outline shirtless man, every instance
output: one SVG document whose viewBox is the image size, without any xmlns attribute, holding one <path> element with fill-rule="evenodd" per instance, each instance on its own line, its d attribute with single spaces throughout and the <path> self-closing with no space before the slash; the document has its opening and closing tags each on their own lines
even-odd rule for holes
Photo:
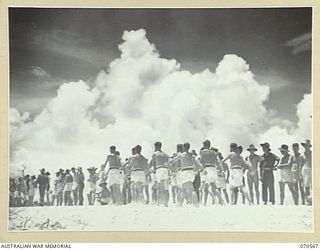
<svg viewBox="0 0 320 250">
<path fill-rule="evenodd" d="M 195 178 L 195 171 L 199 168 L 203 169 L 203 168 L 202 164 L 195 159 L 194 154 L 190 153 L 189 151 L 190 147 L 190 143 L 186 143 L 184 144 L 183 145 L 183 153 L 179 154 L 174 158 L 170 160 L 170 163 L 174 163 L 178 161 L 180 161 L 181 165 L 181 169 L 182 191 L 182 195 L 181 200 L 179 205 L 182 206 L 184 199 L 185 198 L 189 204 L 193 201 L 193 195 L 194 189 L 193 182 Z"/>
<path fill-rule="evenodd" d="M 107 179 L 107 183 L 110 188 L 112 198 L 116 205 L 122 205 L 122 199 L 120 187 L 120 179 L 121 175 L 120 174 L 121 164 L 119 156 L 116 155 L 116 147 L 111 145 L 110 150 L 110 154 L 108 155 L 106 160 L 104 164 L 106 166 L 109 162 L 109 168 L 107 174 L 108 175 Z"/>
<path fill-rule="evenodd" d="M 217 173 L 218 177 L 216 183 L 217 188 L 221 191 L 220 192 L 222 191 L 224 195 L 226 203 L 229 204 L 229 196 L 227 190 L 227 180 L 229 179 L 230 173 L 228 166 L 226 163 L 221 164 L 217 163 L 216 165 L 217 169 Z M 222 161 L 223 159 L 223 158 L 222 154 L 218 151 L 217 150 L 219 161 Z"/>
<path fill-rule="evenodd" d="M 158 182 L 159 195 L 162 202 L 164 206 L 168 207 L 169 195 L 169 171 L 168 167 L 169 155 L 164 152 L 161 150 L 162 144 L 161 142 L 157 142 L 154 144 L 155 150 L 155 151 L 152 156 L 152 158 L 149 164 L 149 167 L 154 169 L 155 170 L 156 178 Z"/>
<path fill-rule="evenodd" d="M 284 205 L 285 191 L 285 185 L 287 184 L 292 195 L 293 199 L 295 205 L 298 205 L 298 201 L 296 191 L 294 188 L 294 179 L 292 169 L 293 159 L 289 153 L 289 148 L 287 145 L 283 144 L 279 149 L 282 155 L 282 159 L 281 157 L 280 162 L 276 168 L 280 169 L 280 174 L 281 178 L 279 182 L 280 192 L 280 205 Z"/>
<path fill-rule="evenodd" d="M 303 205 L 305 205 L 305 195 L 303 182 L 302 173 L 302 168 L 304 163 L 304 159 L 300 152 L 299 151 L 299 144 L 297 143 L 293 143 L 295 144 L 292 144 L 293 155 L 292 156 L 292 169 L 294 181 L 294 186 L 298 201 L 299 199 L 299 192 L 300 190 L 301 200 Z"/>
<path fill-rule="evenodd" d="M 246 162 L 248 167 L 247 174 L 247 181 L 249 189 L 250 196 L 253 203 L 254 200 L 253 187 L 254 186 L 257 204 L 259 204 L 260 199 L 259 184 L 259 175 L 258 166 L 262 158 L 254 152 L 258 151 L 252 143 L 247 150 L 248 152 L 249 150 L 250 154 L 247 158 L 246 156 Z"/>
<path fill-rule="evenodd" d="M 304 158 L 304 164 L 302 168 L 302 172 L 303 182 L 305 189 L 305 195 L 306 199 L 310 205 L 312 202 L 312 200 L 310 196 L 311 192 L 312 184 L 312 153 L 311 149 L 312 145 L 311 146 L 310 140 L 306 140 L 306 142 L 300 144 L 304 147 L 305 151 L 303 156 Z"/>
<path fill-rule="evenodd" d="M 239 188 L 241 192 L 242 192 L 244 196 L 249 202 L 249 204 L 251 204 L 251 200 L 248 193 L 247 192 L 244 187 L 243 182 L 243 168 L 247 167 L 245 162 L 240 154 L 240 146 L 239 148 L 237 144 L 231 142 L 230 147 L 230 152 L 231 152 L 226 158 L 222 160 L 221 164 L 225 163 L 228 159 L 230 162 L 230 189 L 231 193 L 230 197 L 231 201 L 231 204 L 235 204 L 234 190 L 235 188 Z"/>
<path fill-rule="evenodd" d="M 206 175 L 206 181 L 204 189 L 204 205 L 208 204 L 207 203 L 208 193 L 208 189 L 210 188 L 213 194 L 218 197 L 219 203 L 223 205 L 223 199 L 222 199 L 220 190 L 217 189 L 216 182 L 218 178 L 216 166 L 216 164 L 219 160 L 218 159 L 218 153 L 214 151 L 214 150 L 210 148 L 211 144 L 209 140 L 207 140 L 203 142 L 203 148 L 200 153 L 200 161 L 203 166 L 204 166 L 204 172 Z"/>
<path fill-rule="evenodd" d="M 129 166 L 131 170 L 132 191 L 132 197 L 134 202 L 137 202 L 144 203 L 143 194 L 143 186 L 145 182 L 145 173 L 147 170 L 148 164 L 148 160 L 141 154 L 142 148 L 140 145 L 135 146 L 136 154 L 132 156 L 130 161 Z"/>
<path fill-rule="evenodd" d="M 180 202 L 182 186 L 181 179 L 180 174 L 181 176 L 181 165 L 180 161 L 178 161 L 173 164 L 170 164 L 171 178 L 172 195 L 173 203 Z M 182 144 L 178 144 L 177 147 L 177 152 L 171 157 L 172 159 L 176 157 L 179 154 L 183 152 L 183 146 Z"/>
</svg>

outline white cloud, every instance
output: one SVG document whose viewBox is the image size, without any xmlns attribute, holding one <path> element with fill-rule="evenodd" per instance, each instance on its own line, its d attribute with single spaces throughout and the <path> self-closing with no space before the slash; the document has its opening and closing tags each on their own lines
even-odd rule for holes
<svg viewBox="0 0 320 250">
<path fill-rule="evenodd" d="M 24 119 L 13 110 L 13 121 L 22 120 L 12 133 L 12 144 L 11 165 L 13 170 L 18 168 L 24 163 L 33 174 L 44 167 L 51 171 L 80 165 L 84 167 L 101 164 L 104 160 L 109 146 L 116 144 L 124 158 L 129 155 L 131 147 L 138 144 L 143 145 L 143 151 L 149 158 L 155 140 L 162 140 L 165 150 L 171 153 L 175 150 L 176 143 L 190 142 L 193 148 L 198 149 L 204 139 L 209 138 L 214 145 L 226 152 L 229 142 L 237 142 L 245 146 L 265 140 L 272 142 L 275 137 L 286 141 L 291 136 L 290 124 L 283 122 L 287 128 L 277 127 L 267 119 L 271 117 L 264 104 L 269 95 L 269 86 L 258 84 L 244 59 L 236 55 L 225 55 L 214 72 L 207 70 L 194 74 L 180 69 L 180 65 L 176 60 L 161 58 L 159 53 L 146 37 L 146 32 L 141 29 L 136 31 L 125 31 L 123 37 L 124 42 L 118 46 L 122 55 L 112 62 L 107 73 L 103 71 L 98 74 L 94 83 L 89 84 L 82 81 L 67 83 L 60 86 L 56 96 L 33 121 Z M 303 117 L 310 105 L 307 96 L 297 107 L 297 113 L 301 118 L 295 131 L 301 131 L 299 140 L 304 140 L 310 130 Z M 265 132 L 263 128 L 269 123 L 273 127 Z"/>
</svg>

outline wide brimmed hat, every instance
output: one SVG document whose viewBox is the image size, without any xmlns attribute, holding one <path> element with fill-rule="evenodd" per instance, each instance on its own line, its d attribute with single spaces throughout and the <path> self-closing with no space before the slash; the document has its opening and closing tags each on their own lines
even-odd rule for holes
<svg viewBox="0 0 320 250">
<path fill-rule="evenodd" d="M 41 173 L 46 171 L 45 170 L 44 168 L 40 170 Z"/>
<path fill-rule="evenodd" d="M 282 145 L 281 146 L 279 149 L 281 151 L 289 152 L 289 148 L 288 145 L 284 144 Z"/>
<path fill-rule="evenodd" d="M 306 142 L 305 143 L 301 143 L 302 146 L 305 147 L 312 147 L 310 140 L 306 140 Z"/>
<path fill-rule="evenodd" d="M 259 149 L 255 148 L 256 147 L 252 144 L 248 146 L 250 147 L 246 149 L 248 150 L 246 151 L 256 151 Z"/>
<path fill-rule="evenodd" d="M 48 171 L 44 174 L 49 175 L 50 175 L 52 174 Z"/>
<path fill-rule="evenodd" d="M 60 173 L 64 172 L 64 171 L 61 167 L 59 170 Z"/>
<path fill-rule="evenodd" d="M 91 167 L 86 169 L 89 171 L 95 171 L 99 168 L 93 167 Z"/>
</svg>

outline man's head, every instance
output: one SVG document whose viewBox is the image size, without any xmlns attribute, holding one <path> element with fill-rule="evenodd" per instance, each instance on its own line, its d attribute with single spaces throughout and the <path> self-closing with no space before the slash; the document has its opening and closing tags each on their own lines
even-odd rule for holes
<svg viewBox="0 0 320 250">
<path fill-rule="evenodd" d="M 117 152 L 116 150 L 115 155 L 120 156 L 120 152 L 118 150 Z"/>
<path fill-rule="evenodd" d="M 116 147 L 115 146 L 111 146 L 110 148 L 110 152 L 111 154 L 115 154 L 116 151 Z"/>
<path fill-rule="evenodd" d="M 79 173 L 82 173 L 82 167 L 78 167 L 77 169 Z"/>
<path fill-rule="evenodd" d="M 66 174 L 70 174 L 70 170 L 68 169 L 66 169 L 65 172 Z"/>
<path fill-rule="evenodd" d="M 188 152 L 190 148 L 190 144 L 188 143 L 184 143 L 183 146 L 183 150 L 184 152 Z"/>
<path fill-rule="evenodd" d="M 281 147 L 279 149 L 282 155 L 288 155 L 289 153 L 289 149 L 288 145 L 285 144 L 281 145 Z"/>
<path fill-rule="evenodd" d="M 181 144 L 177 144 L 177 153 L 182 153 L 183 151 L 183 145 Z"/>
<path fill-rule="evenodd" d="M 253 144 L 251 144 L 247 149 L 247 151 L 249 151 L 252 156 L 257 150 Z"/>
<path fill-rule="evenodd" d="M 40 170 L 40 172 L 41 174 L 45 174 L 45 169 L 44 168 Z"/>
<path fill-rule="evenodd" d="M 154 144 L 155 150 L 156 151 L 161 151 L 162 143 L 158 141 Z"/>
<path fill-rule="evenodd" d="M 292 149 L 294 153 L 298 153 L 299 151 L 299 144 L 297 143 L 293 143 L 292 145 Z"/>
<path fill-rule="evenodd" d="M 56 174 L 56 177 L 58 177 L 60 176 L 60 172 L 56 172 L 55 176 Z"/>
<path fill-rule="evenodd" d="M 206 149 L 209 149 L 211 145 L 211 142 L 209 140 L 205 140 L 203 143 L 203 147 Z"/>
<path fill-rule="evenodd" d="M 71 169 L 71 172 L 75 173 L 76 171 L 76 170 L 73 166 Z"/>
<path fill-rule="evenodd" d="M 266 142 L 259 145 L 262 147 L 264 153 L 268 153 L 272 150 L 270 148 L 270 144 Z"/>
<path fill-rule="evenodd" d="M 138 145 L 134 148 L 136 148 L 136 153 L 140 154 L 142 150 L 142 147 L 139 145 Z"/>
<path fill-rule="evenodd" d="M 236 153 L 240 155 L 241 155 L 241 154 L 243 151 L 243 147 L 242 146 L 238 146 L 234 151 Z"/>
<path fill-rule="evenodd" d="M 136 154 L 136 147 L 133 147 L 131 151 L 133 156 L 134 155 Z"/>
<path fill-rule="evenodd" d="M 300 144 L 305 148 L 306 151 L 310 151 L 310 150 L 312 146 L 310 140 L 306 140 L 306 142 Z"/>
<path fill-rule="evenodd" d="M 230 146 L 230 152 L 234 152 L 237 148 L 239 146 L 235 143 L 231 143 Z"/>
</svg>

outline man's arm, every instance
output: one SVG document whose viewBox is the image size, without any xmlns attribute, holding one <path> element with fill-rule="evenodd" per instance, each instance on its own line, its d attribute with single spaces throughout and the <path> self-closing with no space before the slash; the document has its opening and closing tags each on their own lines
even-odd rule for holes
<svg viewBox="0 0 320 250">
<path fill-rule="evenodd" d="M 168 164 L 173 164 L 177 162 L 181 159 L 181 154 L 177 154 L 175 157 L 168 161 Z"/>
</svg>

